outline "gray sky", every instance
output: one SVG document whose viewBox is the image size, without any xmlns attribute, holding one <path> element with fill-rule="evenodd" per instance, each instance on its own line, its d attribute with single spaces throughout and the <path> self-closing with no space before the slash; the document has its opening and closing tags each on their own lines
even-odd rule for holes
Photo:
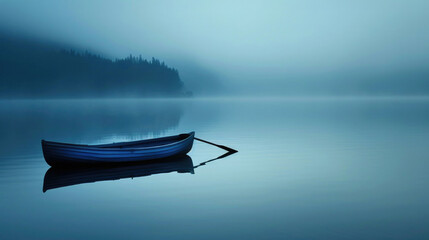
<svg viewBox="0 0 429 240">
<path fill-rule="evenodd" d="M 341 0 L 247 1 L 218 0 L 214 1 L 191 0 L 185 1 L 133 1 L 129 0 L 113 1 L 86 1 L 76 0 L 70 1 L 50 0 L 40 1 L 0 0 L 0 21 L 3 28 L 14 29 L 39 37 L 57 40 L 97 51 L 111 57 L 123 57 L 130 54 L 141 54 L 147 58 L 154 56 L 192 75 L 193 63 L 231 86 L 254 87 L 264 83 L 264 89 L 277 88 L 289 80 L 293 81 L 294 77 L 352 71 L 385 71 L 403 69 L 423 69 L 429 66 L 429 0 L 370 0 L 348 1 Z"/>
</svg>

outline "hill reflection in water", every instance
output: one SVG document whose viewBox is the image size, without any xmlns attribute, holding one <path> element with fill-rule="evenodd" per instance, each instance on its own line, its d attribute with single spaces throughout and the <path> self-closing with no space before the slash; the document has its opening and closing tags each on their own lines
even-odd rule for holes
<svg viewBox="0 0 429 240">
<path fill-rule="evenodd" d="M 0 143 L 0 155 L 4 156 L 34 154 L 40 152 L 40 145 L 34 143 L 40 143 L 40 139 L 74 143 L 91 143 L 110 142 L 122 140 L 142 139 L 147 136 L 162 135 L 164 131 L 176 127 L 183 113 L 181 105 L 171 101 L 166 102 L 146 100 L 81 100 L 37 101 L 26 100 L 22 101 L 0 101 L 0 111 L 2 115 L 0 119 Z"/>
</svg>

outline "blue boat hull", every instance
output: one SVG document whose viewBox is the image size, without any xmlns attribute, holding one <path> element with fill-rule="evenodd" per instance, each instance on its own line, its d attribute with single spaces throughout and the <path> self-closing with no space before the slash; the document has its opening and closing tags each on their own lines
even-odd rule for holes
<svg viewBox="0 0 429 240">
<path fill-rule="evenodd" d="M 76 165 L 101 164 L 117 164 L 132 163 L 167 158 L 177 156 L 186 155 L 192 149 L 194 138 L 194 132 L 186 134 L 182 134 L 174 136 L 137 141 L 98 145 L 83 145 L 62 143 L 46 141 L 42 140 L 42 147 L 45 160 L 51 166 Z"/>
</svg>

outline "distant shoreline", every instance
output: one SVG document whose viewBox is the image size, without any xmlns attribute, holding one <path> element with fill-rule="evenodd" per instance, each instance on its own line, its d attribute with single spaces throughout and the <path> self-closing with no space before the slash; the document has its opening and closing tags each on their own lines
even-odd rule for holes
<svg viewBox="0 0 429 240">
<path fill-rule="evenodd" d="M 0 33 L 0 86 L 0 98 L 84 98 L 89 97 L 93 98 L 154 97 L 191 97 L 193 93 L 186 89 L 179 75 L 178 70 L 153 57 L 149 60 L 136 56 L 130 55 L 124 58 L 110 59 L 85 51 L 66 50 L 49 44 L 17 37 L 4 36 Z"/>
<path fill-rule="evenodd" d="M 321 102 L 344 101 L 417 101 L 429 101 L 429 95 L 414 95 L 383 96 L 353 95 L 355 96 L 348 96 L 193 96 L 171 97 L 99 97 L 87 98 L 83 97 L 75 98 L 0 98 L 0 102 L 15 101 L 92 101 L 170 101 L 191 100 L 200 101 L 198 100 L 207 101 L 256 101 L 260 102 L 263 101 L 280 101 L 303 102 L 312 102 L 316 101 Z"/>
</svg>

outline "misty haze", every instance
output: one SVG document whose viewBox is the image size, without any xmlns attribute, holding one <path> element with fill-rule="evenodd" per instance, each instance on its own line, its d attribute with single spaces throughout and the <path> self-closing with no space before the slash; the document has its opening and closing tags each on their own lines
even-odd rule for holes
<svg viewBox="0 0 429 240">
<path fill-rule="evenodd" d="M 428 239 L 429 125 L 429 1 L 412 0 L 308 1 L 225 1 L 168 1 L 112 1 L 2 0 L 0 4 L 0 210 L 0 239 L 360 239 Z"/>
</svg>

